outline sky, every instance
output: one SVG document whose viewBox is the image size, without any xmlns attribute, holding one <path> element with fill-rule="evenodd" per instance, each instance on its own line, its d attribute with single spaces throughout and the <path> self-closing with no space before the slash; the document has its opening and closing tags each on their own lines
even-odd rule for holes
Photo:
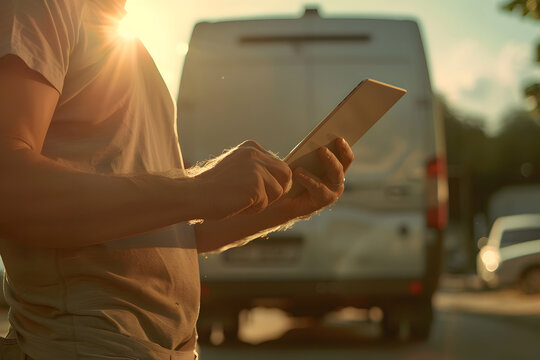
<svg viewBox="0 0 540 360">
<path fill-rule="evenodd" d="M 518 12 L 510 13 L 500 8 L 508 0 L 387 0 L 383 1 L 349 0 L 322 0 L 315 2 L 294 0 L 127 0 L 126 9 L 125 28 L 141 38 L 152 55 L 173 97 L 177 96 L 183 60 L 187 51 L 192 28 L 199 21 L 214 21 L 256 17 L 292 18 L 301 16 L 306 5 L 317 6 L 323 17 L 374 17 L 415 19 L 421 27 L 433 87 L 436 92 L 444 97 L 453 109 L 463 116 L 483 119 L 488 132 L 495 133 L 500 127 L 501 121 L 509 111 L 529 106 L 523 95 L 523 87 L 535 80 L 540 80 L 540 64 L 534 61 L 535 44 L 540 43 L 540 21 L 522 18 Z"/>
</svg>

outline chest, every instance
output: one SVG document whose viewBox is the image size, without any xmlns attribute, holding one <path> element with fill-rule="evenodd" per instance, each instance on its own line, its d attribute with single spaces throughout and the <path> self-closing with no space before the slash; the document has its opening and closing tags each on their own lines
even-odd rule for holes
<svg viewBox="0 0 540 360">
<path fill-rule="evenodd" d="M 117 23 L 101 13 L 96 13 L 89 4 L 82 19 L 77 43 L 69 57 L 69 64 L 62 93 L 52 119 L 43 148 L 43 154 L 55 159 L 61 159 L 78 168 L 101 173 L 123 173 L 164 171 L 181 167 L 181 156 L 176 135 L 176 109 L 169 92 L 152 58 L 141 41 L 137 39 L 129 40 L 121 37 L 117 31 Z"/>
</svg>

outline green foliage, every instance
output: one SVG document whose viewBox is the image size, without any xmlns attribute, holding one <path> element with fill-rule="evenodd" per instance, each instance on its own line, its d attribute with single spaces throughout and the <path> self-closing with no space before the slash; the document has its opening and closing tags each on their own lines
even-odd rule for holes
<svg viewBox="0 0 540 360">
<path fill-rule="evenodd" d="M 499 164 L 496 170 L 502 185 L 509 184 L 516 184 L 534 182 L 540 182 L 540 125 L 530 113 L 526 112 L 514 112 L 506 118 L 503 131 L 494 139 L 493 146 L 494 155 L 499 158 Z"/>
<path fill-rule="evenodd" d="M 486 162 L 484 158 L 484 150 L 488 145 L 490 140 L 483 130 L 482 122 L 477 119 L 467 118 L 460 117 L 443 102 L 441 106 L 442 114 L 444 120 L 445 128 L 447 151 L 447 162 L 460 168 L 457 171 L 461 174 L 466 173 L 471 174 L 475 174 L 479 172 L 485 172 Z"/>
<path fill-rule="evenodd" d="M 540 0 L 513 0 L 503 6 L 503 9 L 510 11 L 514 11 L 516 9 L 521 10 L 522 16 L 528 16 L 532 17 L 536 19 L 540 19 Z"/>
<path fill-rule="evenodd" d="M 540 0 L 512 0 L 501 7 L 505 10 L 512 11 L 516 9 L 520 9 L 523 17 L 531 17 L 537 20 L 540 20 Z M 526 88 L 524 92 L 526 97 L 531 97 L 536 100 L 536 108 L 535 112 L 540 114 L 540 84 L 536 83 Z M 540 63 L 540 44 L 536 44 L 536 61 Z"/>
<path fill-rule="evenodd" d="M 474 269 L 474 260 L 477 249 L 475 245 L 475 214 L 487 214 L 490 197 L 496 192 L 504 187 L 531 184 L 540 184 L 540 122 L 534 117 L 533 113 L 522 111 L 514 111 L 507 116 L 504 122 L 503 129 L 495 136 L 489 136 L 484 132 L 481 122 L 477 120 L 459 116 L 447 106 L 442 104 L 441 108 L 445 126 L 449 183 L 449 215 L 452 222 L 460 226 L 469 260 L 466 266 L 469 270 Z"/>
<path fill-rule="evenodd" d="M 536 120 L 540 120 L 540 83 L 535 83 L 526 87 L 524 91 L 526 97 L 531 98 L 534 102 L 536 104 L 536 108 L 532 111 L 532 114 L 538 119 Z"/>
<path fill-rule="evenodd" d="M 451 221 L 459 224 L 466 239 L 466 250 L 469 255 L 469 269 L 474 269 L 474 255 L 477 250 L 475 246 L 475 214 L 486 214 L 489 200 L 492 194 L 504 187 L 531 183 L 540 184 L 540 84 L 533 82 L 524 89 L 525 96 L 536 100 L 536 109 L 530 112 L 516 111 L 509 113 L 504 122 L 503 128 L 496 136 L 488 136 L 484 131 L 481 122 L 476 119 L 464 118 L 459 116 L 442 102 L 441 110 L 445 125 L 449 182 L 449 213 Z M 502 8 L 509 11 L 520 10 L 523 17 L 540 20 L 540 0 L 508 0 Z M 537 61 L 540 62 L 540 44 L 537 44 Z"/>
<path fill-rule="evenodd" d="M 509 114 L 506 118 L 502 130 L 494 137 L 486 135 L 479 120 L 467 118 L 460 118 L 443 103 L 442 110 L 445 126 L 447 150 L 447 159 L 449 168 L 450 186 L 450 216 L 457 218 L 463 210 L 460 205 L 452 206 L 452 202 L 459 205 L 461 200 L 452 197 L 458 197 L 465 191 L 464 184 L 469 187 L 466 192 L 472 194 L 468 211 L 472 214 L 485 211 L 489 197 L 496 191 L 506 186 L 533 183 L 540 183 L 540 123 L 531 112 L 516 111 Z"/>
</svg>

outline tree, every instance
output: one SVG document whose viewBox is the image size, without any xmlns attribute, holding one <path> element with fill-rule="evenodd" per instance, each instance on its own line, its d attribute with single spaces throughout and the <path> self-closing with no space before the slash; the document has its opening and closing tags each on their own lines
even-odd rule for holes
<svg viewBox="0 0 540 360">
<path fill-rule="evenodd" d="M 503 9 L 508 11 L 521 10 L 521 15 L 524 17 L 530 17 L 536 20 L 536 21 L 540 21 L 540 0 L 512 0 L 503 6 Z M 529 85 L 525 88 L 524 92 L 526 97 L 529 97 L 535 100 L 536 106 L 535 110 L 533 111 L 537 117 L 540 117 L 540 83 L 537 82 Z M 536 45 L 536 61 L 540 63 L 540 43 Z"/>
<path fill-rule="evenodd" d="M 536 100 L 537 107 L 534 112 L 515 111 L 508 114 L 499 133 L 494 136 L 488 136 L 485 132 L 481 120 L 459 115 L 445 103 L 444 99 L 438 98 L 445 126 L 450 196 L 449 200 L 450 220 L 455 224 L 459 224 L 466 239 L 462 245 L 468 254 L 469 270 L 473 269 L 476 250 L 474 234 L 474 218 L 476 214 L 487 214 L 489 201 L 494 193 L 507 186 L 535 183 L 540 183 L 540 152 L 538 148 L 540 136 L 540 123 L 534 116 L 540 114 L 540 83 L 533 83 L 525 88 L 525 95 Z M 540 0 L 513 0 L 504 5 L 504 9 L 510 11 L 521 10 L 521 15 L 540 22 Z M 540 61 L 540 53 L 536 61 Z"/>
<path fill-rule="evenodd" d="M 493 156 L 497 158 L 500 168 L 497 172 L 499 186 L 524 184 L 527 183 L 540 183 L 540 153 L 538 150 L 538 144 L 540 137 L 540 126 L 531 115 L 530 113 L 523 111 L 517 111 L 508 115 L 505 120 L 503 130 L 498 136 L 493 139 Z"/>
<path fill-rule="evenodd" d="M 521 9 L 522 13 L 522 16 L 530 16 L 536 19 L 540 19 L 540 0 L 513 0 L 503 6 L 503 9 L 510 11 L 514 11 L 516 9 Z"/>
<path fill-rule="evenodd" d="M 474 228 L 475 214 L 488 214 L 488 203 L 493 194 L 504 187 L 529 184 L 540 184 L 540 152 L 538 146 L 540 135 L 540 125 L 528 111 L 512 111 L 506 116 L 501 130 L 496 136 L 489 136 L 485 133 L 481 120 L 459 115 L 446 104 L 443 99 L 439 97 L 439 103 L 445 126 L 449 183 L 449 212 L 451 223 L 459 225 L 461 234 L 466 237 L 461 245 L 468 255 L 468 268 L 473 270 L 475 255 L 477 249 Z"/>
</svg>

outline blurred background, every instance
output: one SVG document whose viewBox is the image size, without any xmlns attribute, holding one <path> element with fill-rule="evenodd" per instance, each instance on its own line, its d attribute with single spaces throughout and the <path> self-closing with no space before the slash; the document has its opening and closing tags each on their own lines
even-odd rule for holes
<svg viewBox="0 0 540 360">
<path fill-rule="evenodd" d="M 138 36 L 150 50 L 178 106 L 180 139 L 186 160 L 194 164 L 247 137 L 254 138 L 282 156 L 362 78 L 370 77 L 407 88 L 410 92 L 355 148 L 357 158 L 347 182 L 348 190 L 335 208 L 294 229 L 241 249 L 201 257 L 202 302 L 199 329 L 202 358 L 309 359 L 339 357 L 381 359 L 537 359 L 540 348 L 536 340 L 540 334 L 540 220 L 527 215 L 540 213 L 540 3 L 534 0 L 438 1 L 418 0 L 376 2 L 338 0 L 311 2 L 292 0 L 257 1 L 159 1 L 128 0 L 124 29 Z M 272 127 L 298 123 L 289 142 L 281 132 L 274 135 Z M 399 22 L 409 19 L 419 27 L 421 44 L 414 42 L 415 30 Z M 348 55 L 353 58 L 331 68 L 330 63 Z M 423 120 L 413 119 L 422 117 L 426 109 L 434 115 Z M 212 98 L 212 106 L 200 104 L 203 98 Z M 425 67 L 429 76 L 427 82 L 421 78 Z M 332 25 L 319 19 L 337 19 Z M 324 36 L 334 35 L 335 45 Z M 289 97 L 303 105 L 289 104 Z M 256 20 L 248 24 L 234 20 Z"/>
<path fill-rule="evenodd" d="M 405 19 L 416 19 L 421 29 L 433 91 L 440 105 L 444 120 L 450 192 L 450 222 L 445 242 L 448 253 L 445 264 L 451 272 L 470 272 L 475 268 L 476 242 L 480 236 L 486 236 L 495 217 L 504 215 L 489 206 L 493 194 L 506 187 L 538 184 L 540 180 L 539 122 L 540 34 L 539 6 L 537 1 L 517 1 L 489 0 L 473 2 L 464 0 L 446 1 L 411 0 L 378 2 L 374 1 L 334 0 L 310 2 L 292 0 L 258 1 L 222 1 L 218 0 L 186 1 L 158 0 L 149 4 L 142 0 L 127 0 L 128 15 L 123 23 L 127 31 L 141 38 L 153 56 L 174 98 L 177 98 L 181 71 L 194 24 L 201 21 L 212 21 L 244 18 L 292 18 L 301 16 L 306 6 L 317 6 L 322 17 L 349 17 Z"/>
<path fill-rule="evenodd" d="M 282 248 L 252 247 L 247 251 L 200 258 L 203 288 L 200 333 L 201 359 L 315 359 L 333 357 L 384 359 L 537 359 L 540 352 L 540 71 L 540 0 L 453 0 L 391 0 L 383 1 L 323 0 L 308 3 L 298 0 L 251 1 L 247 0 L 153 0 L 128 0 L 121 32 L 141 39 L 150 51 L 174 99 L 179 99 L 180 138 L 183 142 L 183 123 L 205 115 L 188 104 L 203 85 L 193 85 L 204 71 L 193 65 L 188 75 L 190 55 L 195 59 L 204 51 L 204 41 L 189 43 L 195 24 L 245 19 L 300 19 L 309 16 L 336 19 L 412 20 L 418 27 L 421 35 L 417 62 L 424 62 L 427 72 L 428 108 L 433 118 L 419 132 L 432 134 L 431 150 L 411 149 L 409 159 L 419 152 L 428 178 L 404 184 L 389 183 L 384 196 L 400 199 L 420 190 L 423 207 L 421 220 L 413 213 L 414 203 L 374 209 L 373 203 L 362 203 L 362 215 L 346 223 L 356 192 L 369 189 L 363 173 L 370 163 L 359 158 L 357 179 L 348 180 L 350 195 L 329 214 L 302 227 L 298 231 L 274 239 Z M 291 275 L 284 270 L 268 267 L 268 262 L 292 258 L 309 244 L 307 234 L 339 221 L 359 232 L 373 224 L 384 223 L 384 228 L 396 228 L 399 238 L 413 238 L 409 247 L 397 248 L 396 258 L 376 259 L 390 269 L 385 275 L 366 276 L 360 263 L 356 271 L 366 282 L 359 283 L 364 292 L 340 286 L 354 277 L 337 272 L 323 278 L 303 277 L 316 285 L 321 297 L 314 295 L 296 302 L 299 293 L 282 291 L 279 297 L 261 296 L 234 298 L 228 292 L 243 292 L 234 286 L 257 289 L 257 284 L 274 292 L 284 287 Z M 415 258 L 424 265 L 421 275 L 405 277 L 407 296 L 392 291 L 392 283 L 379 292 L 392 269 L 404 273 L 416 266 Z M 350 88 L 349 84 L 328 94 L 328 104 L 314 112 L 318 122 Z M 194 149 L 188 140 L 184 152 L 190 162 L 202 160 L 215 149 Z M 413 89 L 413 96 L 423 87 L 400 79 L 384 78 L 385 71 L 378 70 L 385 81 Z M 430 181 L 435 181 L 435 216 L 429 211 Z M 365 141 L 375 150 L 380 142 L 375 134 Z M 373 259 L 368 250 L 364 250 L 366 269 Z M 331 257 L 335 248 L 318 250 Z M 382 47 L 403 46 L 389 40 Z M 215 273 L 232 275 L 226 282 Z M 405 113 L 413 100 L 399 108 Z M 370 77 L 369 66 L 359 73 Z M 197 129 L 186 128 L 185 133 L 197 134 Z M 253 263 L 267 261 L 261 270 Z M 215 112 L 226 115 L 217 103 Z M 389 119 L 399 119 L 396 112 L 389 114 Z M 411 72 L 422 71 L 407 63 Z M 428 136 L 411 140 L 423 143 Z M 299 45 L 299 53 L 311 51 Z M 390 247 L 403 240 L 388 241 Z M 414 241 L 416 234 L 422 234 L 422 240 Z M 203 55 L 201 63 L 212 63 Z M 311 125 L 297 130 L 303 134 Z"/>
</svg>

